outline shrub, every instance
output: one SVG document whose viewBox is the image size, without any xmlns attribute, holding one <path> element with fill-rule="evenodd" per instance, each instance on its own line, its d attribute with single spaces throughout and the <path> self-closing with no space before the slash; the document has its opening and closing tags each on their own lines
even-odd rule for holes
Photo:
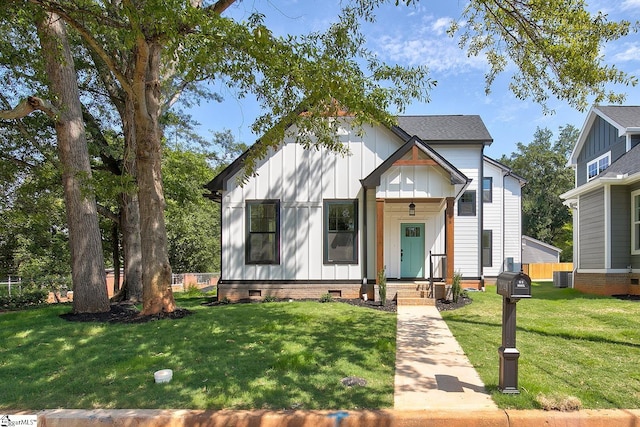
<svg viewBox="0 0 640 427">
<path fill-rule="evenodd" d="M 263 298 L 262 302 L 267 303 L 272 302 L 276 302 L 278 298 L 272 295 L 268 295 Z"/>
<path fill-rule="evenodd" d="M 333 297 L 331 294 L 327 293 L 325 294 L 323 294 L 320 298 L 320 302 L 322 303 L 331 302 L 333 301 Z"/>
<path fill-rule="evenodd" d="M 13 310 L 44 304 L 47 300 L 49 292 L 45 289 L 39 289 L 27 289 L 17 293 L 12 293 L 12 296 L 4 295 L 0 296 L 0 309 Z"/>
<path fill-rule="evenodd" d="M 184 292 L 184 296 L 185 295 L 189 297 L 197 297 L 202 295 L 203 293 L 196 285 L 192 284 L 190 284 Z"/>
</svg>

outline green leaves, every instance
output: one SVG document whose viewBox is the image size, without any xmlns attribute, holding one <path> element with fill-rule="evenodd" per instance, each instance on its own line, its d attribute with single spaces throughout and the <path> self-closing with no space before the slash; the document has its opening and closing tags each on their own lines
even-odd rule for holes
<svg viewBox="0 0 640 427">
<path fill-rule="evenodd" d="M 609 84 L 637 85 L 637 78 L 605 63 L 602 53 L 606 43 L 620 38 L 636 30 L 629 21 L 611 22 L 602 11 L 591 15 L 584 0 L 563 0 L 551 2 L 539 0 L 475 0 L 470 2 L 463 15 L 468 20 L 465 27 L 453 25 L 452 32 L 462 31 L 460 46 L 473 56 L 486 54 L 491 69 L 485 75 L 487 92 L 498 74 L 504 71 L 509 62 L 515 63 L 519 71 L 513 74 L 510 88 L 519 99 L 532 99 L 546 108 L 550 95 L 562 99 L 581 111 L 588 107 L 591 97 L 595 103 L 606 102 L 618 103 L 624 101 L 624 96 L 609 89 Z"/>
</svg>

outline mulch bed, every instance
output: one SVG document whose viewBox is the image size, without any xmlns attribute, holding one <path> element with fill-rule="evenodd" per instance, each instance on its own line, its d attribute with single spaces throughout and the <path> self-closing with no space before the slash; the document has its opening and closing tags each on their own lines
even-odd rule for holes
<svg viewBox="0 0 640 427">
<path fill-rule="evenodd" d="M 613 295 L 613 297 L 621 300 L 632 301 L 640 301 L 640 295 Z"/>
<path fill-rule="evenodd" d="M 180 308 L 171 313 L 161 313 L 153 315 L 141 315 L 141 313 L 135 306 L 128 304 L 111 304 L 109 312 L 99 313 L 66 313 L 59 316 L 67 321 L 82 322 L 117 323 L 142 323 L 166 319 L 181 319 L 193 313 L 188 310 Z"/>
<path fill-rule="evenodd" d="M 153 315 L 143 316 L 139 310 L 134 306 L 130 304 L 111 304 L 109 312 L 99 313 L 77 313 L 69 312 L 59 316 L 67 321 L 80 322 L 119 323 L 143 323 L 153 321 L 169 319 L 179 319 L 184 318 L 193 313 L 187 309 L 177 308 L 173 313 L 161 313 Z M 337 299 L 333 302 L 338 302 L 385 312 L 397 312 L 397 305 L 395 300 L 387 301 L 385 305 L 381 305 L 380 302 L 360 299 Z M 454 310 L 462 307 L 473 302 L 471 298 L 461 296 L 457 303 L 447 301 L 440 299 L 436 301 L 436 306 L 439 311 Z M 223 305 L 230 304 L 214 300 L 203 305 L 212 306 Z M 252 303 L 263 303 L 259 300 L 241 300 L 233 304 Z M 288 301 L 288 299 L 282 299 L 275 302 L 283 302 Z M 311 298 L 309 301 L 319 301 Z"/>
</svg>

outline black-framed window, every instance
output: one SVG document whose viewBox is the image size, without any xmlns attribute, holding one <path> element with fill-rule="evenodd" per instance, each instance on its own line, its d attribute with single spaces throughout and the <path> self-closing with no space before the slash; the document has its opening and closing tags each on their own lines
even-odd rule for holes
<svg viewBox="0 0 640 427">
<path fill-rule="evenodd" d="M 247 232 L 245 250 L 245 264 L 280 264 L 280 204 L 279 200 L 246 201 L 246 228 Z"/>
<path fill-rule="evenodd" d="M 483 230 L 482 237 L 482 263 L 483 267 L 492 267 L 492 230 Z"/>
<path fill-rule="evenodd" d="M 483 181 L 482 194 L 482 201 L 486 203 L 492 203 L 492 188 L 493 178 L 491 177 L 484 177 L 482 183 Z"/>
<path fill-rule="evenodd" d="M 357 243 L 358 221 L 358 205 L 357 200 L 325 200 L 323 208 L 324 216 L 324 264 L 357 264 L 357 259 L 358 247 Z"/>
<path fill-rule="evenodd" d="M 468 190 L 470 191 L 465 191 L 458 201 L 458 216 L 476 216 L 476 190 Z"/>
</svg>

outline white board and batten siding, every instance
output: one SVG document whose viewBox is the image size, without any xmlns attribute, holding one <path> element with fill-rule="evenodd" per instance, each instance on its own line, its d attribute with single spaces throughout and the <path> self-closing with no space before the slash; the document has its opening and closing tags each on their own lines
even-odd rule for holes
<svg viewBox="0 0 640 427">
<path fill-rule="evenodd" d="M 476 216 L 457 216 L 458 210 L 457 202 L 454 208 L 455 215 L 454 224 L 454 245 L 455 249 L 454 258 L 455 271 L 461 273 L 463 277 L 479 277 L 481 269 L 481 230 L 479 218 L 481 198 L 481 184 L 480 173 L 482 166 L 482 148 L 478 145 L 431 145 L 439 154 L 448 160 L 471 181 L 466 191 L 476 191 Z"/>
<path fill-rule="evenodd" d="M 483 175 L 492 178 L 492 201 L 483 203 L 483 230 L 492 230 L 492 265 L 483 267 L 484 277 L 494 277 L 507 269 L 507 258 L 513 258 L 513 267 L 517 272 L 521 266 L 521 184 L 518 179 L 510 175 L 506 175 L 503 169 L 490 162 L 485 161 Z"/>
<path fill-rule="evenodd" d="M 365 208 L 362 203 L 363 190 L 359 179 L 368 175 L 399 147 L 400 142 L 389 130 L 379 127 L 366 127 L 362 135 L 347 131 L 341 132 L 341 140 L 349 149 L 350 155 L 342 156 L 323 150 L 308 150 L 289 139 L 277 150 L 270 150 L 268 156 L 259 163 L 256 170 L 257 176 L 250 178 L 244 186 L 239 186 L 235 176 L 228 179 L 228 187 L 222 198 L 223 219 L 222 240 L 225 247 L 222 257 L 222 268 L 227 280 L 360 280 L 362 276 L 362 255 L 361 238 Z M 323 264 L 323 201 L 329 199 L 358 199 L 358 264 Z M 245 265 L 244 243 L 246 235 L 245 203 L 252 200 L 280 200 L 280 265 Z M 369 205 L 376 200 L 368 200 Z M 370 216 L 368 222 L 373 224 Z"/>
<path fill-rule="evenodd" d="M 492 178 L 492 202 L 483 202 L 483 230 L 492 230 L 492 243 L 491 266 L 483 266 L 483 275 L 491 277 L 496 276 L 503 271 L 503 266 L 506 257 L 503 238 L 504 238 L 502 225 L 504 222 L 505 210 L 503 207 L 503 202 L 505 197 L 504 190 L 504 170 L 488 162 L 484 162 L 484 168 L 483 175 L 487 178 Z M 482 200 L 482 191 L 480 191 L 479 196 Z"/>
<path fill-rule="evenodd" d="M 430 251 L 437 254 L 445 252 L 445 234 L 444 217 L 445 201 L 446 197 L 453 197 L 455 189 L 450 182 L 450 176 L 439 167 L 413 166 L 393 166 L 382 174 L 377 190 L 376 197 L 385 199 L 390 203 L 385 203 L 384 218 L 384 260 L 387 277 L 401 279 L 401 223 L 424 224 L 425 244 L 424 253 L 427 258 Z M 416 199 L 415 208 L 415 216 L 409 216 L 407 203 L 393 203 L 393 199 Z M 440 203 L 434 202 L 426 203 L 418 200 L 422 199 L 441 199 Z M 424 274 L 428 276 L 428 260 L 425 260 L 425 267 Z"/>
</svg>

